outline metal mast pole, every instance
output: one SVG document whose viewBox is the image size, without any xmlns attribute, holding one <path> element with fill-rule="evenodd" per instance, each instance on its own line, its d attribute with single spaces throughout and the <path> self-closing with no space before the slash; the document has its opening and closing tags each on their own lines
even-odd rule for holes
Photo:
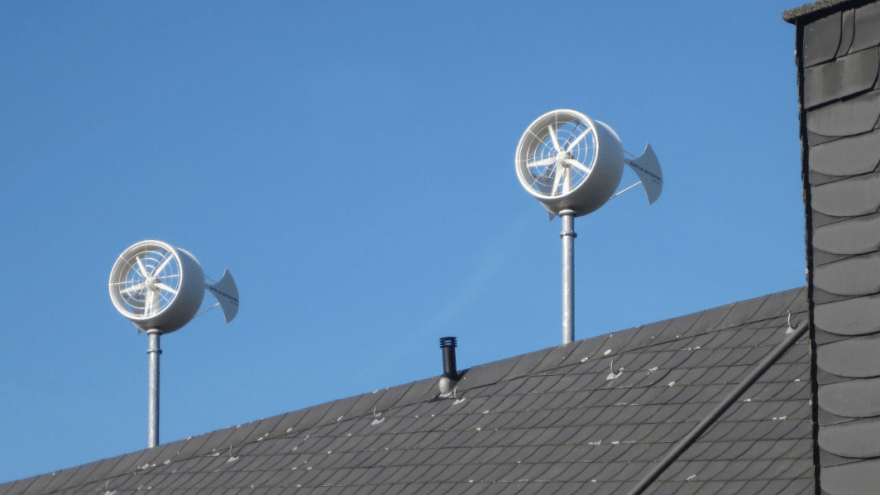
<svg viewBox="0 0 880 495">
<path fill-rule="evenodd" d="M 562 231 L 560 235 L 562 243 L 562 345 L 570 343 L 574 340 L 574 240 L 577 235 L 574 231 L 574 222 L 575 212 L 571 210 L 564 210 L 558 213 L 562 221 Z"/>
<path fill-rule="evenodd" d="M 162 352 L 160 348 L 160 339 L 161 331 L 154 329 L 146 331 L 149 338 L 149 347 L 147 352 L 149 356 L 149 387 L 148 440 L 148 447 L 152 448 L 158 445 L 159 441 L 159 400 L 160 378 L 160 355 Z"/>
</svg>

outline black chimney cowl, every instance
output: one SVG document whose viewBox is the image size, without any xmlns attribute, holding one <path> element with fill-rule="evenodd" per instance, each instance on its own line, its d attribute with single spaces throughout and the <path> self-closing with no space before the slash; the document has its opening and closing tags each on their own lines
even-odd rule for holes
<svg viewBox="0 0 880 495">
<path fill-rule="evenodd" d="M 455 349 L 457 346 L 457 341 L 456 337 L 442 337 L 440 340 L 440 344 L 443 354 L 443 360 L 444 376 L 452 380 L 458 380 L 458 375 L 456 365 L 456 358 Z"/>
</svg>

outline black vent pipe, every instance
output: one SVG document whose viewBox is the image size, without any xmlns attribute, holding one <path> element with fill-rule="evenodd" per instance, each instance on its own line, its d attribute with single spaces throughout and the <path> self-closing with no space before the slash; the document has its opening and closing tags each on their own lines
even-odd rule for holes
<svg viewBox="0 0 880 495">
<path fill-rule="evenodd" d="M 456 365 L 456 358 L 455 349 L 457 346 L 457 341 L 456 337 L 442 337 L 440 340 L 440 344 L 443 354 L 443 360 L 444 376 L 452 380 L 458 380 L 458 375 Z"/>
</svg>

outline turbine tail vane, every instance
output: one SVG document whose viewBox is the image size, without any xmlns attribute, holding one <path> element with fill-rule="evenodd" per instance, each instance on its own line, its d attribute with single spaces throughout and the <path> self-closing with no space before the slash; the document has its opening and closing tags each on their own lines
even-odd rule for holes
<svg viewBox="0 0 880 495">
<path fill-rule="evenodd" d="M 653 203 L 658 199 L 662 192 L 663 184 L 663 177 L 661 168 L 657 157 L 650 144 L 648 144 L 645 149 L 644 153 L 639 157 L 633 160 L 626 160 L 625 163 L 630 166 L 639 178 L 646 192 L 649 204 Z"/>
<path fill-rule="evenodd" d="M 239 309 L 239 296 L 236 284 L 228 270 L 224 270 L 224 273 L 220 281 L 212 285 L 206 284 L 207 289 L 218 301 L 223 312 L 227 323 L 231 322 L 235 317 Z"/>
</svg>

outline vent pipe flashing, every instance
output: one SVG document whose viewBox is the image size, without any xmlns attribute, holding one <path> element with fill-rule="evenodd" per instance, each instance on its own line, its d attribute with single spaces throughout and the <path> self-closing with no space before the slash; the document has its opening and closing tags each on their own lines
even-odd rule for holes
<svg viewBox="0 0 880 495">
<path fill-rule="evenodd" d="M 457 341 L 456 337 L 442 337 L 440 340 L 440 345 L 443 355 L 443 376 L 448 378 L 454 381 L 458 380 L 458 374 L 456 364 L 456 358 L 455 349 L 457 346 Z"/>
</svg>

